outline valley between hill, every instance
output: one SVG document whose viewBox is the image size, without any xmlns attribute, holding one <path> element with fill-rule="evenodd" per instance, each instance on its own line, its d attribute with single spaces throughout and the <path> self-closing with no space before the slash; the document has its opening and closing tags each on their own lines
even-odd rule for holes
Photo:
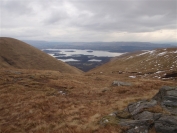
<svg viewBox="0 0 177 133">
<path fill-rule="evenodd" d="M 177 70 L 176 53 L 177 49 L 173 48 L 167 49 L 159 49 L 151 51 L 144 51 L 126 54 L 116 58 L 102 66 L 94 69 L 86 73 L 84 73 L 77 69 L 59 61 L 40 51 L 23 43 L 13 39 L 1 38 L 0 43 L 0 92 L 0 132 L 5 133 L 24 133 L 28 132 L 37 133 L 114 133 L 124 133 L 126 129 L 121 127 L 116 123 L 104 125 L 104 126 L 100 124 L 100 120 L 112 112 L 124 109 L 128 104 L 140 100 L 145 99 L 149 100 L 157 93 L 162 86 L 177 86 L 176 77 Z M 130 84 L 126 86 L 114 86 L 113 82 L 121 81 Z M 152 128 L 149 133 L 156 133 Z M 51 60 L 51 64 L 46 62 Z M 36 58 L 35 54 L 40 56 Z M 5 49 L 8 48 L 11 52 Z M 26 51 L 32 51 L 29 53 Z"/>
</svg>

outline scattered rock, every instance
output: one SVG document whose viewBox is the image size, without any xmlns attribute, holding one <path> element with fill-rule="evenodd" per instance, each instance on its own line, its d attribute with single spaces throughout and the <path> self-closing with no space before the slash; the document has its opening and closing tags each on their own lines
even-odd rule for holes
<svg viewBox="0 0 177 133">
<path fill-rule="evenodd" d="M 131 86 L 132 84 L 127 82 L 117 81 L 113 81 L 112 85 L 115 86 Z"/>
<path fill-rule="evenodd" d="M 144 100 L 129 104 L 126 109 L 112 113 L 109 116 L 115 119 L 115 120 L 118 119 L 118 121 L 113 121 L 116 123 L 124 127 L 128 127 L 126 133 L 148 133 L 149 131 L 152 127 L 154 128 L 156 132 L 165 133 L 177 133 L 177 87 L 173 87 L 163 86 L 159 91 L 150 101 Z M 107 119 L 106 123 L 110 123 L 111 119 Z M 157 107 L 161 107 L 155 111 L 153 111 L 153 107 L 155 110 Z M 115 84 L 120 81 L 114 81 L 113 84 Z M 167 112 L 169 112 L 168 114 L 167 116 Z"/>
</svg>

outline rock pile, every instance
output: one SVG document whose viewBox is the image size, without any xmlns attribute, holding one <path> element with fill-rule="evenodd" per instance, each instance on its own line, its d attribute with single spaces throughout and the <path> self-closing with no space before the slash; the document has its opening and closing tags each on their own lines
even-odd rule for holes
<svg viewBox="0 0 177 133">
<path fill-rule="evenodd" d="M 123 111 L 118 111 L 113 113 L 116 114 L 111 116 L 117 119 L 116 120 L 118 119 L 118 124 L 124 127 L 127 127 L 127 133 L 148 133 L 152 127 L 153 128 L 155 129 L 157 133 L 177 133 L 177 87 L 173 87 L 163 86 L 159 91 L 151 100 L 144 100 L 129 104 Z M 109 123 L 109 120 L 106 122 Z"/>
</svg>

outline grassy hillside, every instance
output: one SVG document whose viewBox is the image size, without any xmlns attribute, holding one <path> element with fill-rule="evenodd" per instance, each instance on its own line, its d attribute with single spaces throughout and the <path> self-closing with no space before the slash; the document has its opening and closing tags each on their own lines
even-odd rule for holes
<svg viewBox="0 0 177 133">
<path fill-rule="evenodd" d="M 5 133 L 24 133 L 28 132 L 39 133 L 106 133 L 121 133 L 121 128 L 117 125 L 100 126 L 99 121 L 105 116 L 106 116 L 112 112 L 123 109 L 131 102 L 142 99 L 149 99 L 157 93 L 161 86 L 166 85 L 173 86 L 177 86 L 176 81 L 168 81 L 145 79 L 140 78 L 138 79 L 127 78 L 126 76 L 120 75 L 109 76 L 103 75 L 75 75 L 60 73 L 56 71 L 50 71 L 15 69 L 8 70 L 0 70 L 0 132 Z M 114 80 L 119 80 L 132 83 L 132 86 L 113 86 L 111 85 Z"/>
<path fill-rule="evenodd" d="M 176 78 L 177 64 L 176 66 L 177 49 L 160 49 L 156 50 L 125 54 L 120 57 L 115 58 L 110 62 L 87 73 L 83 74 L 78 74 L 80 71 L 63 63 L 32 47 L 18 40 L 6 38 L 1 38 L 0 41 L 0 118 L 0 132 L 5 133 L 24 133 L 28 132 L 37 133 L 124 133 L 125 129 L 121 128 L 117 123 L 118 122 L 111 119 L 110 118 L 111 124 L 104 126 L 99 123 L 103 117 L 107 117 L 113 112 L 124 109 L 128 104 L 141 99 L 151 99 L 159 90 L 163 86 L 177 86 Z M 118 80 L 124 82 L 130 83 L 130 86 L 113 86 L 112 83 Z M 156 133 L 154 130 L 149 133 Z"/>
<path fill-rule="evenodd" d="M 105 64 L 90 71 L 89 73 L 101 73 L 99 72 L 106 74 L 117 74 L 128 73 L 132 73 L 132 75 L 137 75 L 143 77 L 141 76 L 147 77 L 145 76 L 150 76 L 153 78 L 163 78 L 168 77 L 168 74 L 177 74 L 177 48 L 169 48 L 165 49 L 158 49 L 150 51 L 145 51 L 130 53 L 125 54 L 119 57 L 117 57 L 113 59 L 109 62 Z"/>
<path fill-rule="evenodd" d="M 81 73 L 81 71 L 62 62 L 37 49 L 21 41 L 11 38 L 0 37 L 0 68 L 11 68 L 30 69 L 49 70 L 54 70 L 62 72 L 73 73 Z"/>
</svg>

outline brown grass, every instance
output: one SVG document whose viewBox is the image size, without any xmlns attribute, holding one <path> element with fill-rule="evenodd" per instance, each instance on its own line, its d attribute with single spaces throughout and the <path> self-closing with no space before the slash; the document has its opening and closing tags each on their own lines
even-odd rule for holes
<svg viewBox="0 0 177 133">
<path fill-rule="evenodd" d="M 69 64 L 64 63 L 37 49 L 23 42 L 12 38 L 0 37 L 0 68 L 14 68 L 29 69 L 48 70 L 54 70 L 66 73 L 70 73 L 81 74 L 82 72 L 76 68 L 73 67 L 68 65 Z"/>
<path fill-rule="evenodd" d="M 124 133 L 126 129 L 121 128 L 117 123 L 118 119 L 110 119 L 111 123 L 104 126 L 99 124 L 100 120 L 109 114 L 115 111 L 124 109 L 129 103 L 144 99 L 151 99 L 158 91 L 163 86 L 177 86 L 177 82 L 175 80 L 169 80 L 165 81 L 158 79 L 153 79 L 152 76 L 142 76 L 147 73 L 152 72 L 152 64 L 156 59 L 164 66 L 163 70 L 169 69 L 169 66 L 173 64 L 176 54 L 167 55 L 170 57 L 166 63 L 163 57 L 156 58 L 152 57 L 151 58 L 147 55 L 140 56 L 136 56 L 136 53 L 125 55 L 114 59 L 110 62 L 85 74 L 76 69 L 65 64 L 24 43 L 14 39 L 4 38 L 0 38 L 0 117 L 0 133 L 18 133 L 16 132 L 25 133 L 27 132 L 32 133 Z M 112 86 L 113 80 L 118 80 L 132 83 L 132 86 Z M 149 109 L 152 112 L 162 112 L 168 113 L 158 106 Z M 137 58 L 130 59 L 126 59 L 130 56 L 134 56 Z M 161 49 L 156 52 L 157 54 L 164 51 Z M 177 49 L 168 49 L 169 53 Z M 145 59 L 149 59 L 152 63 L 147 63 Z M 151 129 L 150 133 L 155 133 L 155 129 Z M 135 78 L 129 78 L 133 75 L 138 76 Z M 141 71 L 143 75 L 134 72 L 138 72 Z M 158 67 L 157 66 L 153 72 L 157 71 Z M 128 117 L 126 113 L 123 117 Z M 146 70 L 143 69 L 146 64 Z M 176 71 L 176 67 L 175 65 L 174 71 Z M 48 71 L 50 70 L 58 70 L 56 71 Z M 119 71 L 123 71 L 123 73 L 119 73 Z M 35 69 L 42 69 L 40 70 L 33 70 Z"/>
<path fill-rule="evenodd" d="M 119 74 L 119 71 L 122 71 L 127 73 L 136 72 L 140 72 L 143 74 L 154 73 L 158 71 L 167 71 L 161 74 L 155 74 L 150 77 L 158 76 L 157 75 L 161 76 L 167 72 L 172 71 L 170 70 L 177 71 L 177 64 L 176 60 L 177 52 L 177 48 L 169 48 L 167 49 L 158 49 L 154 51 L 154 52 L 150 54 L 150 53 L 139 55 L 143 52 L 137 52 L 125 54 L 119 57 L 116 57 L 109 62 L 105 64 L 90 71 L 89 73 L 98 73 L 102 72 L 103 73 L 115 75 L 115 74 Z M 134 75 L 136 75 L 135 73 Z"/>
<path fill-rule="evenodd" d="M 51 133 L 89 133 L 93 132 L 98 133 L 108 133 L 121 132 L 122 130 L 119 126 L 115 125 L 99 126 L 99 120 L 114 111 L 123 109 L 130 103 L 142 99 L 149 99 L 164 85 L 168 85 L 172 86 L 177 85 L 177 83 L 173 81 L 150 80 L 146 79 L 135 79 L 127 78 L 127 75 L 123 76 L 118 75 L 114 76 L 104 75 L 79 75 L 65 74 L 55 71 L 21 70 L 23 69 L 0 69 L 0 132 L 7 133 L 16 132 Z M 131 86 L 112 86 L 111 82 L 117 79 L 123 81 L 130 82 L 134 85 Z"/>
</svg>

